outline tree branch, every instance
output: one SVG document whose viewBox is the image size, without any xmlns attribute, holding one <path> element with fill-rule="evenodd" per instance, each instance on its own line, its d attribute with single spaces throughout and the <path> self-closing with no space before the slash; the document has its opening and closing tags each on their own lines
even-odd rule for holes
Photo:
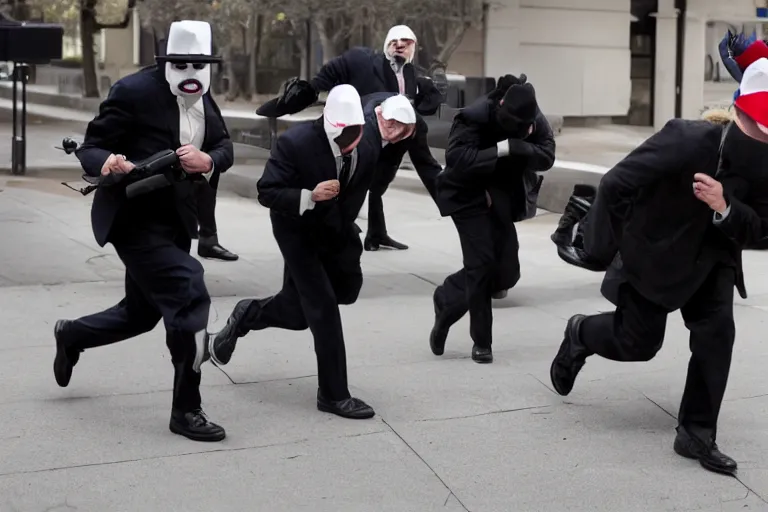
<svg viewBox="0 0 768 512">
<path fill-rule="evenodd" d="M 469 21 L 465 21 L 458 27 L 456 29 L 453 34 L 443 46 L 435 60 L 441 63 L 447 63 L 451 56 L 460 45 L 466 32 L 472 25 Z"/>
<path fill-rule="evenodd" d="M 99 23 L 97 20 L 95 24 L 96 31 L 104 29 L 123 29 L 127 28 L 130 23 L 132 15 L 133 10 L 136 5 L 136 0 L 128 0 L 128 3 L 126 7 L 126 11 L 122 21 L 117 23 Z M 93 14 L 95 20 L 95 6 L 94 4 Z"/>
</svg>

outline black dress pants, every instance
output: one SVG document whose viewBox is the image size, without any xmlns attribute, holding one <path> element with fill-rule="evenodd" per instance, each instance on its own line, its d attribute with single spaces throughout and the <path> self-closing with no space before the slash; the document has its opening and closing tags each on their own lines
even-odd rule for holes
<svg viewBox="0 0 768 512">
<path fill-rule="evenodd" d="M 443 168 L 432 156 L 425 136 L 419 136 L 406 146 L 396 145 L 385 147 L 375 172 L 368 194 L 368 228 L 366 238 L 374 240 L 380 240 L 388 236 L 383 207 L 383 195 L 396 176 L 406 151 L 409 155 L 419 177 L 432 198 L 435 199 L 435 181 L 437 176 Z"/>
<path fill-rule="evenodd" d="M 151 331 L 162 318 L 166 331 L 166 343 L 170 351 L 175 372 L 173 396 L 173 408 L 185 412 L 197 409 L 202 405 L 199 389 L 201 374 L 192 369 L 196 353 L 195 336 L 200 334 L 207 326 L 211 301 L 205 285 L 203 266 L 189 254 L 191 239 L 180 223 L 172 221 L 162 224 L 122 217 L 114 227 L 110 239 L 125 267 L 125 297 L 117 304 L 103 311 L 71 321 L 63 334 L 65 344 L 70 347 L 85 350 L 118 342 Z"/>
<path fill-rule="evenodd" d="M 719 266 L 713 269 L 701 287 L 680 310 L 686 326 L 690 332 L 689 344 L 691 352 L 686 382 L 679 410 L 678 423 L 704 440 L 716 437 L 717 422 L 728 379 L 735 335 L 735 327 L 733 315 L 733 293 L 735 282 L 735 270 L 729 267 Z M 631 285 L 624 283 L 619 288 L 619 304 L 615 311 L 586 317 L 580 327 L 580 340 L 592 352 L 605 358 L 617 361 L 648 361 L 654 357 L 663 344 L 667 318 L 669 311 L 645 299 Z"/>
<path fill-rule="evenodd" d="M 463 257 L 463 268 L 457 272 L 448 276 L 435 293 L 441 319 L 448 325 L 452 325 L 463 317 L 468 311 L 470 316 L 470 335 L 474 343 L 481 347 L 490 348 L 492 344 L 492 295 L 498 290 L 511 288 L 520 277 L 519 248 L 515 226 L 510 222 L 504 223 L 490 211 L 469 216 L 461 216 L 457 215 L 452 217 L 458 231 Z"/>
<path fill-rule="evenodd" d="M 199 228 L 199 235 L 200 239 L 210 239 L 217 236 L 217 227 L 215 215 L 216 201 L 217 190 L 210 186 L 209 181 L 204 179 L 194 181 Z"/>
<path fill-rule="evenodd" d="M 273 231 L 285 262 L 283 286 L 280 292 L 268 298 L 252 301 L 243 320 L 241 336 L 248 331 L 272 327 L 298 331 L 309 328 L 313 336 L 317 360 L 319 388 L 324 397 L 330 400 L 341 400 L 350 397 L 348 386 L 345 345 L 339 306 L 355 303 L 363 281 L 360 263 L 362 245 L 352 223 L 348 227 L 349 234 L 344 236 L 344 240 L 323 241 L 322 234 L 298 227 L 296 222 L 288 218 L 272 214 Z"/>
</svg>

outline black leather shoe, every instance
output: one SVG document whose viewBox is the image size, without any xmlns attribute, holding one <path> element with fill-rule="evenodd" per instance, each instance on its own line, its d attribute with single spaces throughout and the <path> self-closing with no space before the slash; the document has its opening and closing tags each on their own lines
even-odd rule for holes
<svg viewBox="0 0 768 512">
<path fill-rule="evenodd" d="M 361 232 L 362 234 L 362 230 L 357 223 L 354 223 L 354 225 L 355 233 L 359 235 Z"/>
<path fill-rule="evenodd" d="M 195 441 L 212 442 L 222 441 L 226 436 L 224 428 L 208 420 L 201 408 L 193 411 L 185 413 L 177 410 L 172 411 L 170 423 L 169 427 L 171 432 L 188 438 Z"/>
<path fill-rule="evenodd" d="M 552 241 L 559 246 L 566 246 L 571 245 L 574 226 L 586 216 L 595 197 L 594 188 L 587 186 L 581 186 L 592 190 L 580 190 L 578 184 L 574 189 L 574 194 L 569 199 L 555 231 L 551 236 Z"/>
<path fill-rule="evenodd" d="M 493 362 L 493 356 L 491 347 L 479 347 L 478 345 L 474 345 L 473 347 L 471 356 L 474 361 L 478 363 L 485 364 Z"/>
<path fill-rule="evenodd" d="M 585 315 L 574 315 L 569 320 L 565 329 L 564 338 L 557 354 L 552 362 L 550 370 L 550 377 L 554 388 L 556 392 L 563 396 L 567 396 L 571 391 L 574 385 L 576 377 L 586 361 L 586 359 L 591 353 L 582 343 L 579 336 L 579 331 L 581 324 L 586 317 Z"/>
<path fill-rule="evenodd" d="M 441 317 L 441 308 L 438 302 L 437 295 L 437 287 L 433 295 L 433 303 L 435 315 L 435 319 L 433 327 L 430 333 L 429 340 L 430 348 L 433 354 L 439 356 L 443 355 L 449 329 Z"/>
<path fill-rule="evenodd" d="M 367 419 L 372 418 L 375 414 L 374 410 L 362 400 L 352 397 L 337 401 L 326 400 L 318 390 L 317 399 L 317 407 L 320 411 L 334 414 L 349 419 Z"/>
<path fill-rule="evenodd" d="M 208 351 L 211 359 L 216 365 L 221 366 L 226 365 L 230 360 L 235 349 L 236 345 L 237 339 L 245 334 L 242 330 L 241 325 L 247 311 L 251 304 L 256 304 L 256 302 L 250 299 L 245 299 L 238 302 L 230 315 L 224 328 L 214 336 L 210 336 Z"/>
<path fill-rule="evenodd" d="M 383 248 L 394 250 L 406 250 L 410 247 L 394 240 L 388 236 L 374 238 L 372 237 L 366 237 L 364 241 L 364 249 L 367 251 L 376 251 Z"/>
<path fill-rule="evenodd" d="M 571 265 L 595 272 L 604 272 L 607 270 L 607 266 L 591 257 L 581 248 L 574 246 L 558 246 L 558 255 L 562 260 Z"/>
<path fill-rule="evenodd" d="M 686 458 L 698 460 L 702 467 L 711 471 L 727 475 L 734 475 L 737 470 L 737 464 L 735 460 L 721 452 L 718 447 L 716 442 L 712 440 L 708 442 L 703 441 L 692 435 L 683 426 L 678 426 L 673 448 L 677 454 Z"/>
<path fill-rule="evenodd" d="M 54 327 L 54 335 L 56 343 L 56 353 L 53 365 L 53 371 L 57 384 L 61 387 L 67 387 L 70 381 L 73 369 L 79 359 L 82 350 L 69 347 L 63 342 L 63 332 L 68 322 L 67 320 L 58 320 Z"/>
<path fill-rule="evenodd" d="M 227 250 L 217 243 L 218 244 L 206 245 L 198 245 L 198 255 L 203 258 L 210 259 L 215 259 L 225 261 L 235 261 L 239 259 L 239 256 Z"/>
<path fill-rule="evenodd" d="M 493 299 L 500 300 L 506 298 L 508 295 L 508 290 L 502 290 L 493 294 L 492 297 Z"/>
</svg>

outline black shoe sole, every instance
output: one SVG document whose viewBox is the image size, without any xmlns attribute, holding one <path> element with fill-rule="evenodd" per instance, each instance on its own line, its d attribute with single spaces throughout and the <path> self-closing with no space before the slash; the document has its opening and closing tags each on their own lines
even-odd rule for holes
<svg viewBox="0 0 768 512">
<path fill-rule="evenodd" d="M 169 428 L 172 433 L 185 437 L 191 440 L 203 442 L 218 442 L 224 440 L 226 436 L 226 432 L 223 430 L 204 434 L 187 430 L 172 423 L 170 423 Z"/>
<path fill-rule="evenodd" d="M 237 254 L 232 257 L 225 257 L 212 254 L 202 254 L 198 253 L 198 257 L 209 260 L 225 261 L 227 262 L 236 261 L 240 258 Z"/>
<path fill-rule="evenodd" d="M 375 414 L 375 411 L 359 415 L 351 415 L 345 414 L 331 406 L 318 402 L 317 405 L 317 409 L 322 412 L 330 413 L 343 418 L 348 419 L 360 419 L 358 420 L 374 418 Z"/>
</svg>

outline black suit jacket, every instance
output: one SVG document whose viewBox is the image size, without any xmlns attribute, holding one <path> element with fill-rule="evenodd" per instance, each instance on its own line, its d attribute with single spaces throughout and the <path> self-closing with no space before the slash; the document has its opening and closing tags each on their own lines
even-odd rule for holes
<svg viewBox="0 0 768 512">
<path fill-rule="evenodd" d="M 746 298 L 741 259 L 741 249 L 768 235 L 768 179 L 752 180 L 731 172 L 717 174 L 723 127 L 706 121 L 692 121 L 675 119 L 633 151 L 601 178 L 596 199 L 584 224 L 584 242 L 587 253 L 606 263 L 612 263 L 604 279 L 602 290 L 605 297 L 616 304 L 619 284 L 628 283 L 649 300 L 673 311 L 685 304 L 701 285 L 715 264 L 732 265 L 737 273 L 737 289 L 742 297 Z M 693 175 L 705 172 L 722 183 L 726 200 L 732 209 L 721 225 L 714 224 L 713 211 L 692 193 Z"/>
<path fill-rule="evenodd" d="M 179 138 L 179 111 L 176 97 L 171 93 L 162 68 L 152 66 L 125 77 L 115 83 L 110 90 L 108 97 L 102 102 L 98 115 L 88 124 L 83 145 L 75 152 L 85 172 L 92 176 L 99 176 L 104 163 L 111 153 L 125 155 L 129 161 L 137 161 L 167 149 L 177 150 L 181 145 Z M 203 97 L 206 123 L 204 142 L 200 150 L 209 154 L 214 162 L 214 170 L 210 180 L 211 186 L 216 187 L 220 175 L 231 167 L 234 159 L 233 148 L 225 123 L 213 98 L 208 93 Z M 130 207 L 131 201 L 126 200 L 123 186 L 97 188 L 94 198 L 91 217 L 95 239 L 103 247 L 108 241 L 115 217 L 121 208 Z M 181 220 L 192 238 L 197 234 L 196 205 L 191 181 L 186 180 L 174 185 L 171 191 L 161 191 L 157 196 L 159 201 L 166 200 L 172 195 Z M 151 205 L 151 201 L 144 197 L 142 205 Z M 202 175 L 194 179 L 205 179 Z"/>
<path fill-rule="evenodd" d="M 257 183 L 258 199 L 261 204 L 270 209 L 275 228 L 275 216 L 279 217 L 281 227 L 303 231 L 309 236 L 317 236 L 319 241 L 329 242 L 336 241 L 344 243 L 354 231 L 354 222 L 365 200 L 381 150 L 381 138 L 377 124 L 367 117 L 362 138 L 357 147 L 357 163 L 348 185 L 342 194 L 331 200 L 316 203 L 313 209 L 299 214 L 302 190 L 312 191 L 319 182 L 338 179 L 336 161 L 323 126 L 323 117 L 313 121 L 299 123 L 291 127 L 280 136 L 273 147 L 262 176 Z"/>
<path fill-rule="evenodd" d="M 534 132 L 524 140 L 509 139 L 509 156 L 498 157 L 497 143 L 508 138 L 495 121 L 496 101 L 485 95 L 456 114 L 449 136 L 445 168 L 437 177 L 437 203 L 442 215 L 471 214 L 488 209 L 486 191 L 491 195 L 495 210 L 505 219 L 519 221 L 533 217 L 536 212 L 536 205 L 542 178 L 535 172 L 548 170 L 553 166 L 555 158 L 555 142 L 553 133 L 545 116 L 539 110 L 536 115 Z"/>
<path fill-rule="evenodd" d="M 334 86 L 342 84 L 350 84 L 356 89 L 361 97 L 378 92 L 386 92 L 399 93 L 399 87 L 397 78 L 389 62 L 384 54 L 375 52 L 369 48 L 363 47 L 355 47 L 326 63 L 311 82 L 317 91 L 330 91 Z M 403 74 L 406 96 L 413 100 L 414 108 L 422 115 L 434 115 L 444 98 L 429 77 L 417 77 L 414 66 L 410 63 L 403 66 Z"/>
<path fill-rule="evenodd" d="M 416 111 L 416 128 L 414 133 L 410 138 L 394 144 L 387 144 L 382 150 L 376 170 L 395 167 L 399 167 L 406 151 L 409 155 L 412 163 L 433 199 L 436 197 L 436 188 L 435 181 L 437 174 L 442 171 L 442 167 L 432 156 L 427 140 L 428 126 L 421 115 Z M 378 92 L 361 97 L 366 117 L 371 119 L 375 118 L 375 108 L 387 99 L 398 94 L 391 92 Z"/>
</svg>

